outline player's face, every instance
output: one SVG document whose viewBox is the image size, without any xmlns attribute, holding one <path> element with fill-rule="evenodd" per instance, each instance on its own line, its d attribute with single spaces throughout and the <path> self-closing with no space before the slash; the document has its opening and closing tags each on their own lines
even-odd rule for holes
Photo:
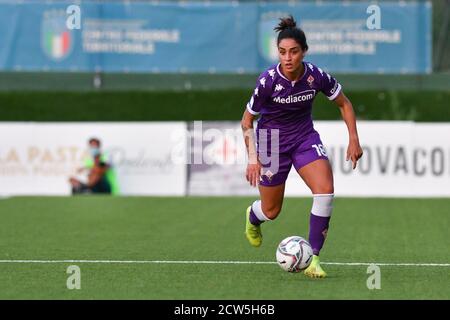
<svg viewBox="0 0 450 320">
<path fill-rule="evenodd" d="M 293 39 L 282 39 L 278 46 L 279 59 L 283 70 L 289 73 L 294 73 L 299 70 L 304 57 L 304 52 L 298 43 Z"/>
</svg>

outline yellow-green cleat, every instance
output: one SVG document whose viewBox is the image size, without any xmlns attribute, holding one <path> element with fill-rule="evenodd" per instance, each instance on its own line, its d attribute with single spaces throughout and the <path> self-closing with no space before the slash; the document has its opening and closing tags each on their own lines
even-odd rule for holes
<svg viewBox="0 0 450 320">
<path fill-rule="evenodd" d="M 309 277 L 314 278 L 325 278 L 327 275 L 320 265 L 320 261 L 319 256 L 313 255 L 313 259 L 309 267 L 304 270 L 304 274 Z"/>
<path fill-rule="evenodd" d="M 251 245 L 255 247 L 259 247 L 260 246 L 262 242 L 262 238 L 261 229 L 260 225 L 256 226 L 250 223 L 250 214 L 251 206 L 249 206 L 246 211 L 246 225 L 245 234 L 247 238 Z"/>
</svg>

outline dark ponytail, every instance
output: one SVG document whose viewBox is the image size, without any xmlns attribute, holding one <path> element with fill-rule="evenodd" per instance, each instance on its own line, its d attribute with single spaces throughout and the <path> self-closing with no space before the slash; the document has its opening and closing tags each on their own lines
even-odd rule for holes
<svg viewBox="0 0 450 320">
<path fill-rule="evenodd" d="M 278 33 L 277 44 L 278 46 L 282 39 L 290 38 L 295 40 L 305 52 L 309 49 L 306 41 L 306 37 L 304 31 L 296 26 L 296 22 L 291 15 L 285 18 L 280 18 L 280 23 L 273 29 Z"/>
</svg>

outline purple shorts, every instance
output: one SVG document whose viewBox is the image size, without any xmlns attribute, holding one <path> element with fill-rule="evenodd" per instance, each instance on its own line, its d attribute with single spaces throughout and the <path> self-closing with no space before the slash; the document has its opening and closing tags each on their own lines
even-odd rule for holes
<svg viewBox="0 0 450 320">
<path fill-rule="evenodd" d="M 258 156 L 262 165 L 262 173 L 259 184 L 265 186 L 275 186 L 285 183 L 293 164 L 297 172 L 302 167 L 318 159 L 328 159 L 327 155 L 319 135 L 316 131 L 303 139 L 297 144 L 292 147 L 288 152 L 278 153 L 278 161 L 271 155 L 265 157 L 261 155 L 258 149 Z"/>
</svg>

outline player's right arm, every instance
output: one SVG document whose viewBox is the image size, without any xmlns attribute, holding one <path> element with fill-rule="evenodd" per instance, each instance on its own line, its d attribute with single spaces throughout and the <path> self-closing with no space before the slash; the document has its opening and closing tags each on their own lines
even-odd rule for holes
<svg viewBox="0 0 450 320">
<path fill-rule="evenodd" d="M 260 176 L 261 165 L 258 160 L 256 147 L 256 143 L 253 126 L 253 123 L 255 116 L 247 110 L 245 110 L 241 122 L 241 129 L 242 127 L 248 158 L 248 162 L 246 172 L 246 179 L 251 185 L 256 187 L 258 183 Z"/>
<path fill-rule="evenodd" d="M 261 165 L 258 159 L 256 145 L 256 141 L 253 126 L 253 121 L 259 114 L 270 92 L 270 88 L 269 81 L 270 77 L 266 71 L 260 75 L 257 81 L 255 90 L 246 106 L 241 122 L 241 126 L 243 131 L 245 144 L 246 146 L 248 158 L 248 163 L 246 171 L 246 179 L 252 186 L 256 187 L 259 181 L 261 170 Z"/>
</svg>

